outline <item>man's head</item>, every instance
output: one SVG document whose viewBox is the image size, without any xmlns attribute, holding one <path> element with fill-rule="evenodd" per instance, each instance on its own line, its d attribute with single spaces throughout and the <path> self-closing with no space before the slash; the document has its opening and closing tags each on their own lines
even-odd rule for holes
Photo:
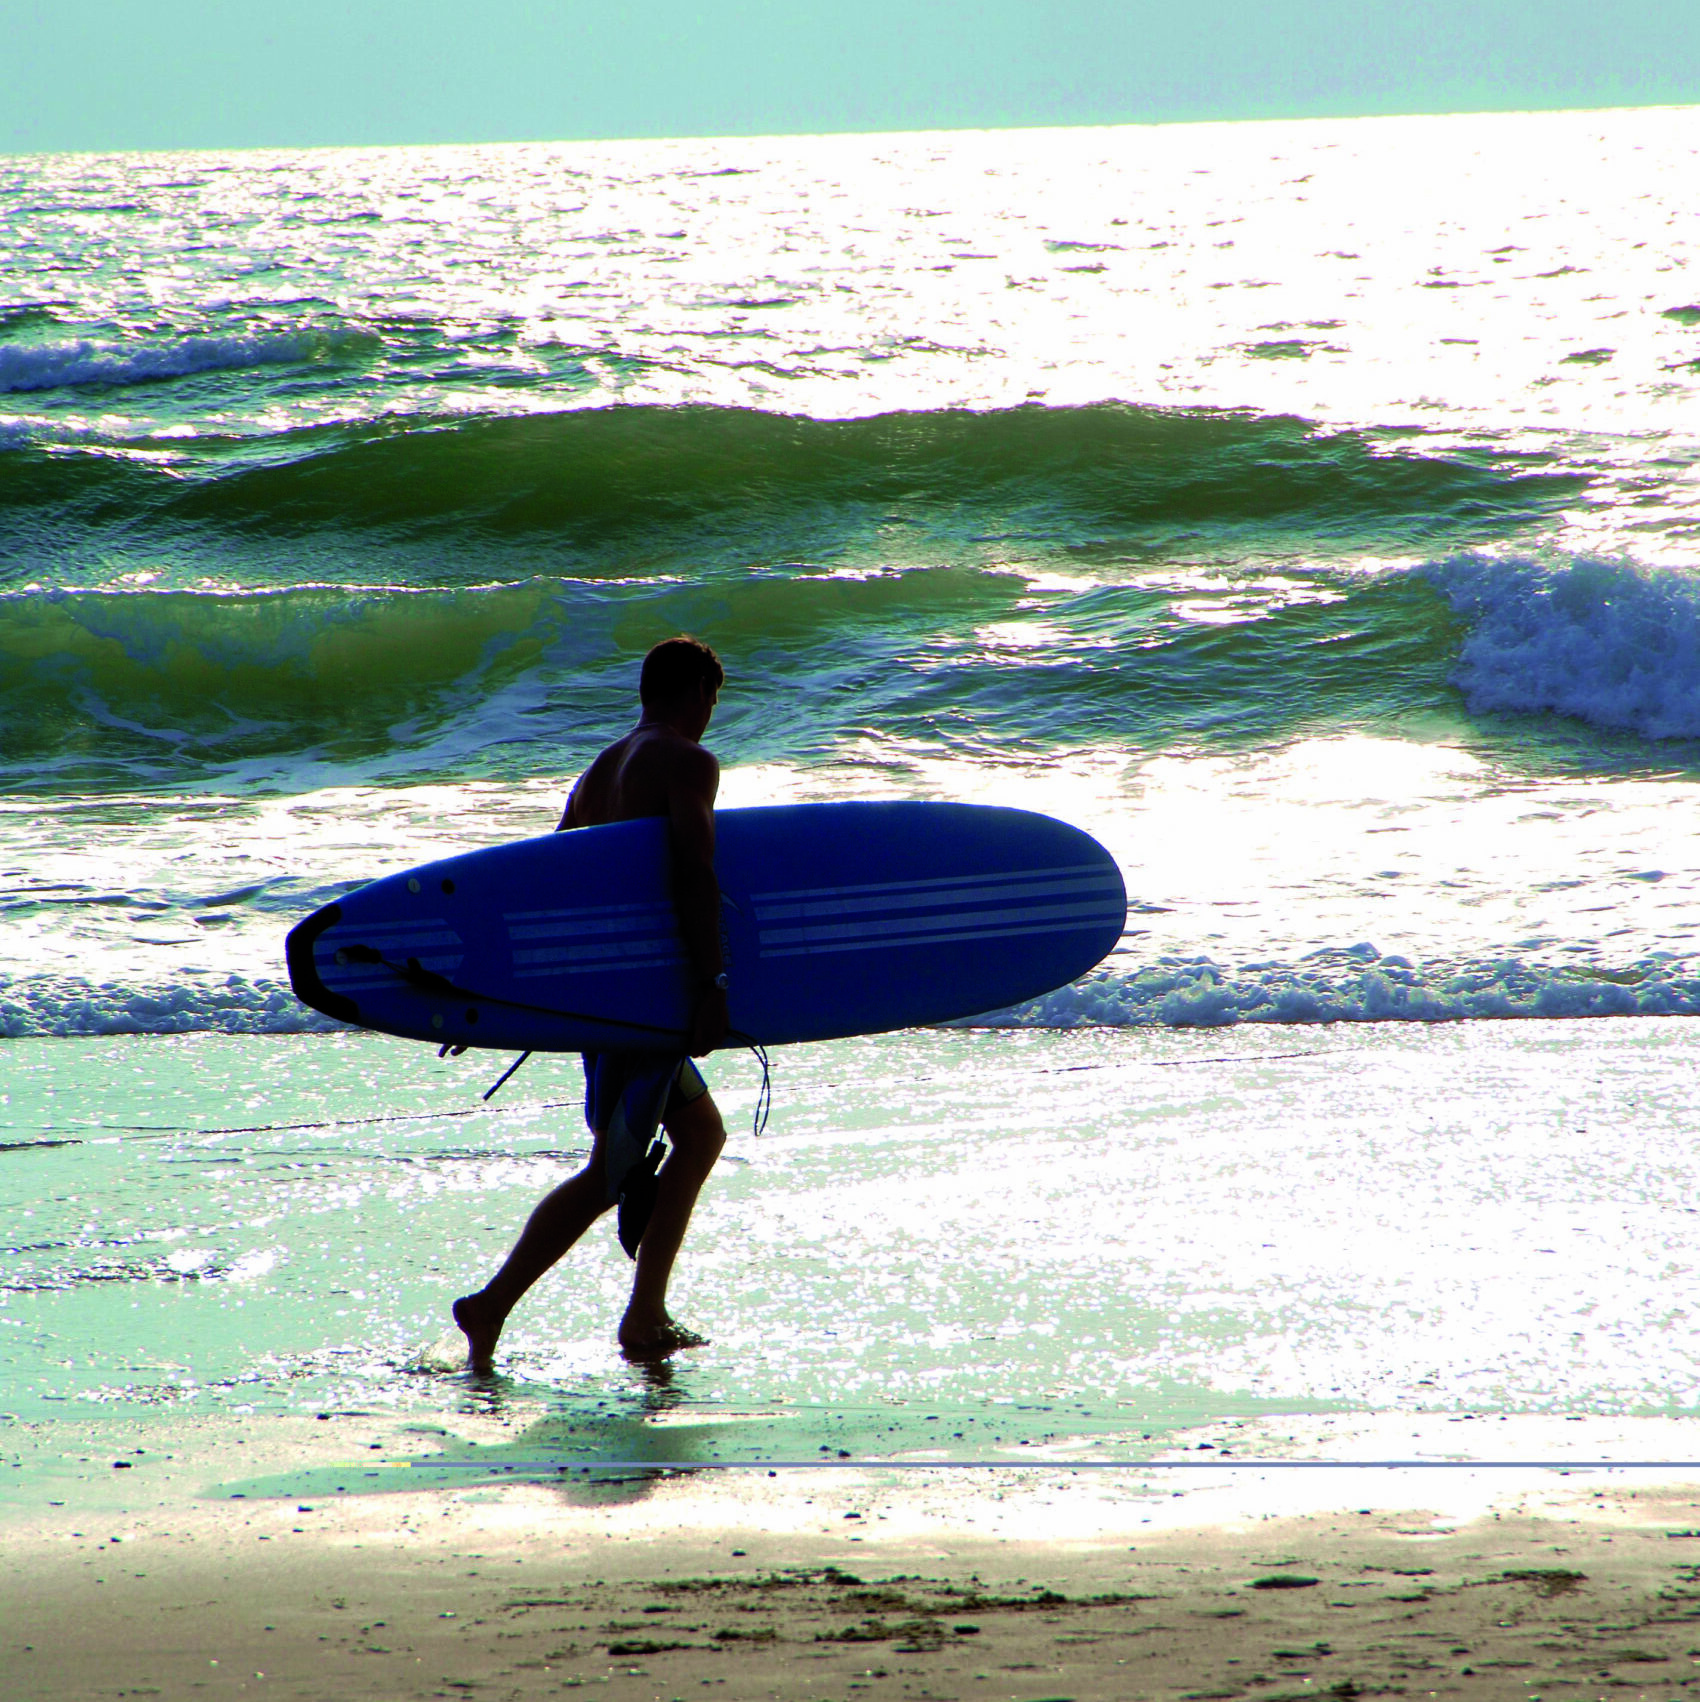
<svg viewBox="0 0 1700 1702">
<path fill-rule="evenodd" d="M 655 645 L 645 656 L 640 674 L 639 695 L 644 711 L 664 715 L 682 710 L 711 709 L 725 678 L 721 662 L 710 646 L 683 634 Z"/>
</svg>

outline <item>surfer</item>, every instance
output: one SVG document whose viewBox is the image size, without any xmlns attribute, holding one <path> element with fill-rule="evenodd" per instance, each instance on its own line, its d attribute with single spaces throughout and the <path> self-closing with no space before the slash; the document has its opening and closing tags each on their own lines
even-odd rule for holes
<svg viewBox="0 0 1700 1702">
<path fill-rule="evenodd" d="M 707 1340 L 673 1321 L 666 1307 L 666 1288 L 699 1193 L 726 1140 L 722 1118 L 693 1060 L 724 1042 L 728 1018 L 714 858 L 714 808 L 720 770 L 702 743 L 725 673 L 712 648 L 685 636 L 658 643 L 645 657 L 639 678 L 640 718 L 634 728 L 600 754 L 573 787 L 558 828 L 564 831 L 657 815 L 668 820 L 675 910 L 697 990 L 685 1047 L 661 1052 L 591 1052 L 584 1054 L 585 1112 L 594 1141 L 586 1166 L 540 1201 L 499 1271 L 482 1290 L 454 1302 L 454 1319 L 467 1338 L 469 1366 L 488 1371 L 506 1318 L 523 1294 L 569 1250 L 599 1216 L 616 1205 L 621 1243 L 636 1265 L 631 1297 L 618 1329 L 620 1349 L 630 1359 L 656 1359 Z M 665 1129 L 671 1151 L 656 1137 L 657 1125 Z"/>
</svg>

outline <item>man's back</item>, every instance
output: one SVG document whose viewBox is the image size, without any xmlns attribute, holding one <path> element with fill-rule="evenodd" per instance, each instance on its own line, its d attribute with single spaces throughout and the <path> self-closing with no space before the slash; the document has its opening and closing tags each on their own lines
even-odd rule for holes
<svg viewBox="0 0 1700 1702">
<path fill-rule="evenodd" d="M 718 764 L 702 745 L 669 725 L 643 723 L 604 750 L 580 778 L 569 799 L 560 824 L 563 829 L 585 827 L 654 816 L 673 817 L 683 803 L 712 809 L 718 782 Z"/>
</svg>

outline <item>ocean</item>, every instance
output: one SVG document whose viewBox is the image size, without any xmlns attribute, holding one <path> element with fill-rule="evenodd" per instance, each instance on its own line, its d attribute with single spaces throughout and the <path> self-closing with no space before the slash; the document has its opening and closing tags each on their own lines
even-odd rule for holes
<svg viewBox="0 0 1700 1702">
<path fill-rule="evenodd" d="M 1049 131 L 0 159 L 0 1119 L 11 1235 L 0 1312 L 13 1413 L 440 1406 L 442 1305 L 490 1263 L 582 1138 L 570 1061 L 538 1064 L 480 1110 L 497 1058 L 458 1061 L 340 1031 L 289 994 L 280 939 L 294 919 L 381 872 L 553 827 L 571 778 L 632 717 L 637 661 L 655 639 L 687 629 L 721 652 L 723 806 L 842 797 L 952 798 L 1046 809 L 1095 833 L 1119 858 L 1132 902 L 1121 946 L 1083 982 L 961 1030 L 778 1054 L 771 1135 L 737 1134 L 683 1291 L 717 1336 L 679 1400 L 745 1416 L 756 1446 L 894 1448 L 993 1421 L 1010 1447 L 1263 1413 L 1399 1406 L 1686 1411 L 1700 1380 L 1681 1322 L 1694 1266 L 1688 1077 L 1700 1011 L 1700 284 L 1693 273 L 1700 108 Z M 540 1402 L 656 1399 L 611 1357 L 618 1249 L 557 1277 L 513 1329 L 511 1375 Z M 755 1097 L 745 1059 L 710 1067 L 738 1117 Z M 1634 1241 L 1596 1236 L 1602 1211 L 1636 1218 Z"/>
</svg>

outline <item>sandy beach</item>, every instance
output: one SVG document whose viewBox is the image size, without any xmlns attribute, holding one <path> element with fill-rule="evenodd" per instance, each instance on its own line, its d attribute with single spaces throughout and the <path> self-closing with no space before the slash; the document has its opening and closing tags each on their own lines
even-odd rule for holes
<svg viewBox="0 0 1700 1702">
<path fill-rule="evenodd" d="M 1700 1675 L 1700 1466 L 1624 1471 L 1340 1467 L 1299 1473 L 1252 1464 L 1117 1474 L 1054 1466 L 994 1473 L 880 1469 L 599 1473 L 419 1488 L 401 1451 L 406 1438 L 353 1418 L 329 1423 L 209 1421 L 173 1436 L 174 1457 L 135 1451 L 121 1468 L 84 1432 L 48 1506 L 9 1520 L 0 1604 L 7 1698 L 269 1694 L 302 1698 L 549 1695 L 593 1685 L 608 1698 L 957 1698 L 1038 1699 L 1353 1696 L 1676 1696 Z M 1678 1451 L 1688 1438 L 1682 1420 L 1571 1424 L 1568 1454 Z M 1443 1425 L 1482 1457 L 1553 1445 L 1538 1423 L 1432 1420 L 1424 1449 Z M 1324 1436 L 1245 1433 L 1242 1448 L 1332 1444 L 1370 1458 L 1389 1438 L 1374 1425 Z M 335 1461 L 352 1491 L 297 1499 Z M 462 1422 L 464 1446 L 498 1441 L 502 1422 Z"/>
</svg>

